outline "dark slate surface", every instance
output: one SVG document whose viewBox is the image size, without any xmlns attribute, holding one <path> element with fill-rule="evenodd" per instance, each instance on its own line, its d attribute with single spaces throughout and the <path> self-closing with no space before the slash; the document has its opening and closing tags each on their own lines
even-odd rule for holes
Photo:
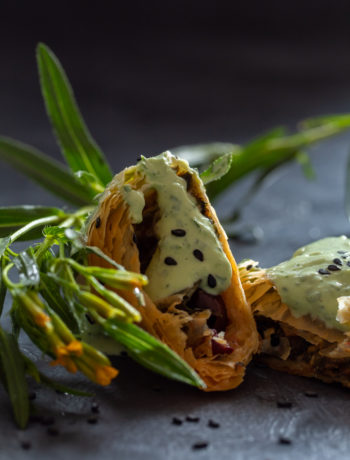
<svg viewBox="0 0 350 460">
<path fill-rule="evenodd" d="M 139 154 L 156 154 L 175 145 L 216 140 L 242 142 L 276 125 L 292 126 L 305 116 L 350 111 L 350 77 L 347 2 L 338 2 L 339 11 L 325 1 L 307 3 L 299 1 L 293 3 L 303 10 L 283 9 L 280 2 L 266 2 L 270 8 L 255 10 L 251 1 L 242 9 L 225 6 L 214 12 L 210 2 L 203 2 L 199 15 L 192 3 L 179 2 L 191 18 L 185 22 L 181 8 L 171 8 L 167 16 L 158 9 L 147 11 L 138 1 L 134 7 L 143 10 L 133 24 L 134 13 L 122 8 L 118 15 L 75 9 L 66 17 L 67 1 L 51 12 L 22 6 L 22 14 L 17 17 L 19 2 L 8 2 L 0 32 L 1 71 L 0 76 L 0 132 L 28 142 L 58 158 L 58 154 L 40 98 L 34 59 L 34 45 L 39 40 L 46 41 L 59 55 L 72 81 L 89 126 L 106 152 L 115 171 L 133 162 Z M 7 399 L 0 388 L 0 458 L 27 459 L 62 458 L 141 459 L 293 459 L 297 457 L 313 460 L 347 458 L 350 446 L 350 392 L 341 387 L 281 374 L 250 365 L 245 382 L 236 390 L 223 394 L 207 394 L 148 373 L 125 358 L 115 361 L 122 373 L 108 389 L 96 388 L 80 378 L 42 364 L 44 370 L 53 373 L 59 380 L 96 393 L 94 400 L 100 405 L 97 424 L 89 424 L 92 400 L 59 394 L 39 388 L 34 404 L 40 414 L 54 416 L 54 429 L 32 422 L 26 432 L 15 429 Z M 314 182 L 305 181 L 298 165 L 283 168 L 246 210 L 241 226 L 259 225 L 262 239 L 256 246 L 231 242 L 236 260 L 252 256 L 267 267 L 289 257 L 298 246 L 320 237 L 348 233 L 349 227 L 343 208 L 345 168 L 350 142 L 350 135 L 346 134 L 313 149 L 312 156 L 317 175 Z M 5 165 L 0 164 L 0 205 L 25 203 L 58 204 L 58 200 L 45 193 Z M 218 210 L 223 216 L 240 197 L 246 184 L 242 184 L 220 200 Z M 29 354 L 40 362 L 40 355 L 23 340 Z M 291 401 L 292 408 L 277 408 L 277 401 Z M 196 442 L 208 442 L 207 448 L 192 450 Z M 200 417 L 198 423 L 185 421 L 187 415 Z M 174 416 L 184 421 L 180 427 L 171 423 Z M 207 427 L 209 419 L 219 423 L 219 428 Z M 304 396 L 307 391 L 317 392 L 317 399 Z M 280 436 L 291 440 L 291 444 L 279 444 Z M 31 442 L 31 449 L 23 450 L 21 442 Z M 314 20 L 317 24 L 316 33 L 308 27 Z"/>
</svg>

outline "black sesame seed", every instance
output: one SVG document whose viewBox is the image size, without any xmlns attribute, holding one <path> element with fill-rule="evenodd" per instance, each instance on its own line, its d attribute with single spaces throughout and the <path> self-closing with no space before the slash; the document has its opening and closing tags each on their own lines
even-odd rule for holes
<svg viewBox="0 0 350 460">
<path fill-rule="evenodd" d="M 208 427 L 213 428 L 219 428 L 220 426 L 220 424 L 219 423 L 214 421 L 210 419 L 208 422 Z"/>
<path fill-rule="evenodd" d="M 350 266 L 350 261 L 348 261 L 347 264 L 347 266 Z"/>
<path fill-rule="evenodd" d="M 342 265 L 342 261 L 338 258 L 335 258 L 333 261 L 334 264 L 342 266 L 340 265 Z"/>
<path fill-rule="evenodd" d="M 140 162 L 142 158 L 141 157 L 140 155 L 138 158 L 137 156 L 136 162 Z"/>
<path fill-rule="evenodd" d="M 329 275 L 330 273 L 328 270 L 324 269 L 320 269 L 318 270 L 319 274 L 324 275 Z"/>
<path fill-rule="evenodd" d="M 340 250 L 336 252 L 339 254 L 346 254 L 346 251 Z"/>
<path fill-rule="evenodd" d="M 87 423 L 92 424 L 97 424 L 98 422 L 98 418 L 94 416 L 92 416 L 91 418 L 90 416 L 87 420 Z"/>
<path fill-rule="evenodd" d="M 333 271 L 337 271 L 341 269 L 337 266 L 332 264 L 327 267 L 329 269 L 327 270 Z"/>
<path fill-rule="evenodd" d="M 33 415 L 30 415 L 29 421 L 33 423 L 42 423 L 43 417 L 41 415 L 35 414 L 31 414 Z"/>
<path fill-rule="evenodd" d="M 171 230 L 172 235 L 176 236 L 177 237 L 184 237 L 186 235 L 186 231 L 183 229 L 178 228 L 180 229 L 175 229 Z"/>
<path fill-rule="evenodd" d="M 204 260 L 204 256 L 202 252 L 198 249 L 195 249 L 193 252 L 194 257 L 196 257 L 199 261 L 203 261 Z"/>
<path fill-rule="evenodd" d="M 277 407 L 280 408 L 292 408 L 292 403 L 288 401 L 277 401 Z"/>
<path fill-rule="evenodd" d="M 30 401 L 32 401 L 36 399 L 36 393 L 34 392 L 30 392 L 28 396 Z"/>
<path fill-rule="evenodd" d="M 215 288 L 217 283 L 217 282 L 214 276 L 210 274 L 208 276 L 207 282 L 209 287 L 211 288 Z"/>
<path fill-rule="evenodd" d="M 307 397 L 312 398 L 316 398 L 318 397 L 318 393 L 317 393 L 313 391 L 308 391 L 304 392 L 304 395 Z"/>
<path fill-rule="evenodd" d="M 49 425 L 53 425 L 55 422 L 55 420 L 53 416 L 44 416 L 46 417 L 42 417 L 41 421 L 42 425 L 49 426 Z"/>
<path fill-rule="evenodd" d="M 133 233 L 133 237 L 132 238 L 134 243 L 137 244 L 137 238 L 135 233 Z"/>
<path fill-rule="evenodd" d="M 195 423 L 199 422 L 200 418 L 199 420 L 199 417 L 195 416 L 191 416 L 190 415 L 186 416 L 186 421 Z"/>
<path fill-rule="evenodd" d="M 22 441 L 21 444 L 22 449 L 27 450 L 29 450 L 31 447 L 31 443 L 28 441 Z"/>
<path fill-rule="evenodd" d="M 50 426 L 47 430 L 47 434 L 51 436 L 55 436 L 59 435 L 59 430 L 55 427 Z"/>
<path fill-rule="evenodd" d="M 172 422 L 172 424 L 180 426 L 178 425 L 182 425 L 182 423 L 183 423 L 181 419 L 177 417 L 173 417 Z"/>
<path fill-rule="evenodd" d="M 192 445 L 192 449 L 196 450 L 199 449 L 207 448 L 208 446 L 208 442 L 198 442 Z"/>
<path fill-rule="evenodd" d="M 280 437 L 279 440 L 279 444 L 288 445 L 289 445 L 293 442 L 289 439 L 284 437 Z"/>
<path fill-rule="evenodd" d="M 248 270 L 252 270 L 250 269 L 254 266 L 250 264 L 250 266 L 249 264 L 246 268 L 246 270 L 250 271 Z"/>
<path fill-rule="evenodd" d="M 98 216 L 95 223 L 95 227 L 98 228 L 100 227 L 101 223 L 101 218 L 99 217 Z"/>
<path fill-rule="evenodd" d="M 280 338 L 277 333 L 276 335 L 275 333 L 273 334 L 271 334 L 270 339 L 270 343 L 272 347 L 276 347 L 279 346 L 280 342 Z"/>
<path fill-rule="evenodd" d="M 164 263 L 167 265 L 172 266 L 177 265 L 177 264 L 176 260 L 171 257 L 167 257 L 164 259 Z"/>
<path fill-rule="evenodd" d="M 91 412 L 95 413 L 95 414 L 99 413 L 99 407 L 98 403 L 94 402 L 91 405 Z"/>
<path fill-rule="evenodd" d="M 91 317 L 91 316 L 87 314 L 85 315 L 87 320 L 90 324 L 94 324 L 95 322 Z"/>
</svg>

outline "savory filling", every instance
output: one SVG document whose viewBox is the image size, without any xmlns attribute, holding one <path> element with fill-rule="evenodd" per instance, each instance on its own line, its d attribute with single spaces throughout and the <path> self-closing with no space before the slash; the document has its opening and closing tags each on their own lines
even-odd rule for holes
<svg viewBox="0 0 350 460">
<path fill-rule="evenodd" d="M 261 338 L 261 358 L 264 359 L 264 355 L 268 355 L 303 366 L 304 371 L 310 375 L 315 377 L 329 379 L 336 381 L 342 379 L 350 379 L 350 358 L 345 357 L 337 358 L 327 356 L 331 350 L 336 348 L 337 344 L 318 339 L 314 341 L 311 333 L 308 341 L 306 337 L 300 337 L 300 332 L 283 322 L 277 322 L 262 316 L 256 316 L 257 327 Z"/>
<path fill-rule="evenodd" d="M 196 357 L 208 357 L 232 353 L 233 349 L 224 337 L 228 322 L 225 305 L 220 295 L 230 282 L 232 270 L 217 238 L 213 224 L 205 215 L 206 208 L 190 194 L 193 185 L 192 174 L 186 173 L 183 178 L 176 175 L 174 170 L 170 168 L 178 183 L 175 191 L 169 190 L 169 184 L 165 183 L 157 176 L 153 177 L 154 183 L 147 183 L 147 176 L 143 186 L 144 206 L 142 212 L 142 220 L 138 223 L 134 223 L 134 241 L 138 248 L 141 267 L 141 272 L 148 276 L 151 284 L 146 291 L 160 310 L 182 316 L 183 330 L 187 337 L 187 345 L 192 348 Z M 184 195 L 187 195 L 185 206 L 180 203 L 185 201 Z M 165 210 L 165 201 L 168 195 L 167 207 Z M 167 169 L 163 168 L 162 179 Z M 176 181 L 172 178 L 172 184 Z M 176 192 L 177 196 L 171 196 Z"/>
</svg>

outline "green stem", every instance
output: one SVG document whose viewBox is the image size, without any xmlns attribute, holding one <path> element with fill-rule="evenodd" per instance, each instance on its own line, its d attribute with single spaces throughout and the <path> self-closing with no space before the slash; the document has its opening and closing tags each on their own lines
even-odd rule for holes
<svg viewBox="0 0 350 460">
<path fill-rule="evenodd" d="M 6 285 L 10 290 L 14 290 L 21 287 L 23 286 L 19 283 L 14 283 L 9 279 L 8 272 L 14 267 L 14 263 L 10 263 L 3 269 L 3 273 L 2 274 L 3 280 Z"/>
<path fill-rule="evenodd" d="M 38 219 L 33 221 L 21 228 L 11 235 L 11 243 L 12 243 L 31 230 L 38 227 L 55 223 L 59 222 L 63 218 L 60 216 L 48 216 L 50 217 L 46 217 Z"/>
<path fill-rule="evenodd" d="M 47 250 L 53 245 L 55 241 L 53 237 L 52 239 L 52 236 L 47 236 L 43 242 L 43 243 L 40 244 L 36 253 L 36 259 L 39 266 L 41 259 L 44 255 Z"/>
</svg>

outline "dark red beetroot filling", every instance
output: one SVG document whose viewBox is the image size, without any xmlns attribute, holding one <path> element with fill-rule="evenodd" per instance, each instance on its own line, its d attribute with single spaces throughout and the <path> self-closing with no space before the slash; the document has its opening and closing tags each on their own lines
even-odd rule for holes
<svg viewBox="0 0 350 460">
<path fill-rule="evenodd" d="M 228 320 L 225 305 L 221 297 L 222 296 L 215 296 L 207 293 L 201 289 L 197 289 L 188 303 L 189 307 L 195 310 L 202 310 L 209 309 L 212 313 L 207 322 L 209 328 L 213 330 L 212 349 L 213 354 L 229 354 L 233 352 L 233 348 L 226 343 L 222 343 L 217 333 L 225 330 L 228 324 Z"/>
</svg>

